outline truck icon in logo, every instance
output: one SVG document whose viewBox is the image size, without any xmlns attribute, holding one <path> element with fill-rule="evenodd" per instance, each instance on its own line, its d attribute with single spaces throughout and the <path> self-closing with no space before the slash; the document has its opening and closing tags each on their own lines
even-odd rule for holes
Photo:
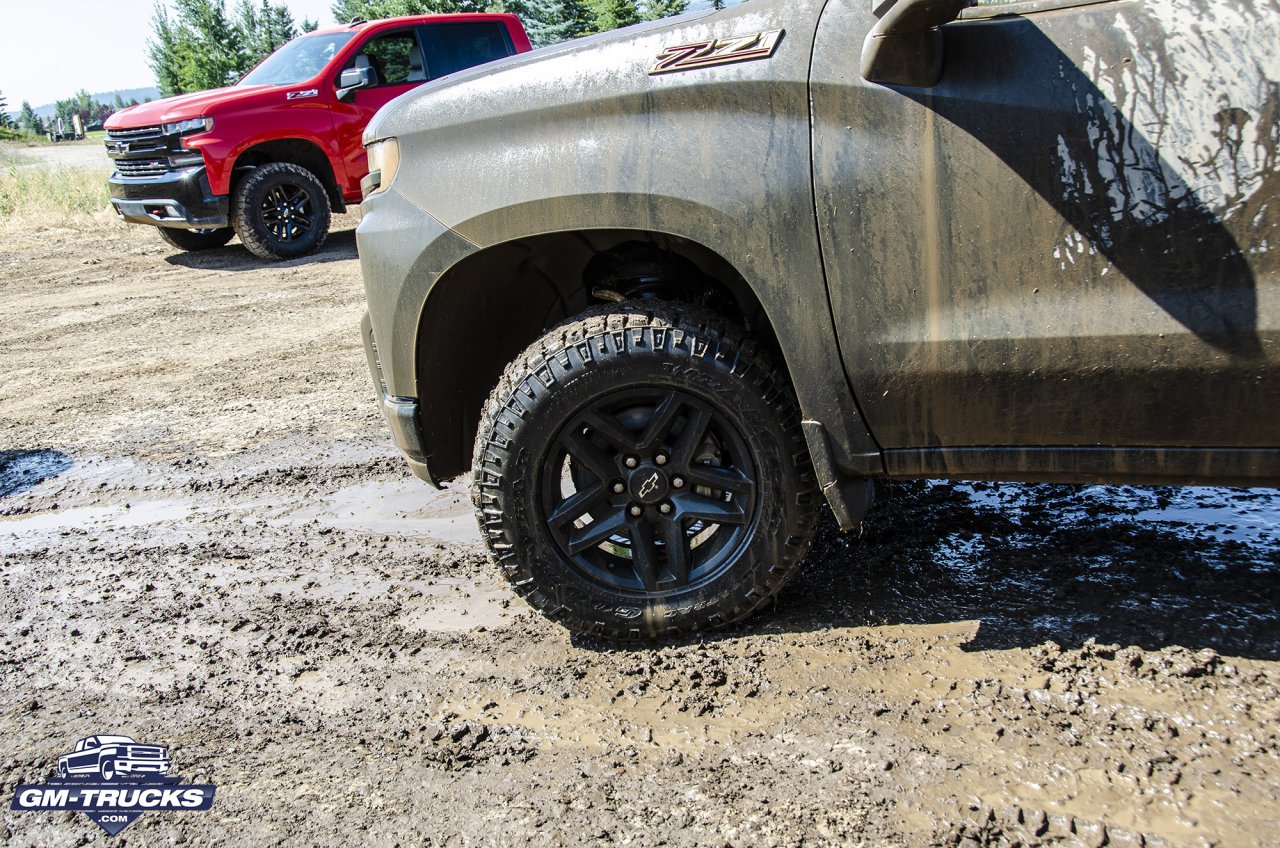
<svg viewBox="0 0 1280 848">
<path fill-rule="evenodd" d="M 215 785 L 184 783 L 181 777 L 172 773 L 168 746 L 138 743 L 130 736 L 96 734 L 79 739 L 71 752 L 58 756 L 55 776 L 40 782 L 17 785 L 9 810 L 28 812 L 82 812 L 112 837 L 147 812 L 178 812 L 203 811 L 211 808 L 216 790 Z"/>
<path fill-rule="evenodd" d="M 76 742 L 73 751 L 59 757 L 57 771 L 59 777 L 86 776 L 98 777 L 106 781 L 111 781 L 124 777 L 151 775 L 164 775 L 171 769 L 167 746 L 138 744 L 131 737 L 116 735 L 99 735 L 82 738 Z"/>
</svg>

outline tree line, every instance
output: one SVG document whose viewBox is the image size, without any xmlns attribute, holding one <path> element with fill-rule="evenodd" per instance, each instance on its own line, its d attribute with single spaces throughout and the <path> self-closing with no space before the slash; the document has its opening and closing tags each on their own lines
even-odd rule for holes
<svg viewBox="0 0 1280 848">
<path fill-rule="evenodd" d="M 241 0 L 230 10 L 224 0 L 173 0 L 171 13 L 163 3 L 157 3 L 152 21 L 152 38 L 148 45 L 148 59 L 162 97 L 231 85 L 273 51 L 301 33 L 314 30 L 318 23 L 306 20 L 296 23 L 286 4 L 281 2 Z"/>
<path fill-rule="evenodd" d="M 55 102 L 53 116 L 46 120 L 39 115 L 28 101 L 23 101 L 16 119 L 9 115 L 7 100 L 0 91 L 0 130 L 10 137 L 17 134 L 42 135 L 51 130 L 56 124 L 57 118 L 61 117 L 67 130 L 71 128 L 74 115 L 79 115 L 84 126 L 88 129 L 100 124 L 113 112 L 140 103 L 135 97 L 127 101 L 118 92 L 112 102 L 101 102 L 93 98 L 84 88 L 69 97 Z"/>
<path fill-rule="evenodd" d="M 285 2 L 240 0 L 230 9 L 226 0 L 172 0 L 172 10 L 162 2 L 156 2 L 147 56 L 162 97 L 231 85 L 273 51 L 300 34 L 314 30 L 318 23 L 304 19 L 296 23 Z M 330 9 L 336 21 L 345 22 L 358 18 L 368 20 L 403 15 L 498 11 L 519 15 L 535 47 L 683 13 L 689 0 L 334 0 Z M 5 98 L 0 92 L 0 132 L 42 135 L 59 116 L 70 127 L 72 115 L 79 114 L 86 127 L 101 123 L 113 112 L 138 103 L 136 99 L 126 103 L 117 93 L 114 104 L 97 102 L 83 89 L 69 98 L 55 102 L 55 118 L 46 123 L 25 100 L 16 121 L 8 113 Z M 723 8 L 726 0 L 712 0 L 713 8 Z"/>
<path fill-rule="evenodd" d="M 225 0 L 172 0 L 172 9 L 158 1 L 152 21 L 152 38 L 148 45 L 148 59 L 163 97 L 232 84 L 270 53 L 297 35 L 314 30 L 318 24 L 308 20 L 296 24 L 285 2 L 240 0 L 231 8 Z M 368 20 L 403 15 L 497 11 L 518 14 L 536 47 L 684 12 L 689 0 L 334 0 L 331 10 L 335 20 L 344 23 L 355 18 Z M 722 8 L 725 0 L 713 0 L 714 8 Z"/>
<path fill-rule="evenodd" d="M 403 15 L 432 14 L 464 12 L 511 12 L 520 17 L 534 45 L 542 46 L 590 34 L 608 31 L 647 20 L 655 20 L 683 13 L 688 5 L 688 0 L 333 0 L 331 11 L 336 21 L 345 22 L 357 17 L 367 20 Z M 723 0 L 713 0 L 714 8 L 723 8 Z"/>
</svg>

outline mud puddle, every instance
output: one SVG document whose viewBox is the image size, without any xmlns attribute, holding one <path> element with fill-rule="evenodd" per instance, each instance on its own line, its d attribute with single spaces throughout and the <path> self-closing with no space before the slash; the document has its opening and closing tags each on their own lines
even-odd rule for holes
<svg viewBox="0 0 1280 848">
<path fill-rule="evenodd" d="M 272 521 L 299 524 L 315 522 L 322 526 L 358 533 L 419 538 L 441 542 L 480 545 L 481 541 L 467 484 L 454 482 L 445 489 L 438 489 L 415 478 L 390 482 L 368 482 L 345 487 L 325 498 L 323 505 L 304 508 Z"/>
</svg>

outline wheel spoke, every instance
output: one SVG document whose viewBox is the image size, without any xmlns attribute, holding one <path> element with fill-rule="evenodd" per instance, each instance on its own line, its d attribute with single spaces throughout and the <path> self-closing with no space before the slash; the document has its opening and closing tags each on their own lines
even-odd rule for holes
<svg viewBox="0 0 1280 848">
<path fill-rule="evenodd" d="M 555 528 L 559 528 L 567 522 L 572 522 L 590 511 L 591 507 L 601 500 L 606 491 L 604 483 L 596 483 L 586 489 L 576 492 L 568 498 L 564 500 L 548 518 L 548 522 Z"/>
<path fill-rule="evenodd" d="M 689 557 L 688 539 L 685 534 L 682 522 L 678 519 L 669 519 L 661 522 L 662 539 L 666 554 L 668 570 L 672 573 L 676 585 L 682 586 L 688 583 Z"/>
<path fill-rule="evenodd" d="M 755 487 L 754 481 L 741 471 L 735 468 L 725 468 L 694 463 L 688 467 L 686 477 L 695 485 L 700 485 L 711 489 L 729 492 L 736 494 L 749 494 L 753 492 Z"/>
<path fill-rule="evenodd" d="M 747 515 L 745 509 L 737 503 L 717 500 L 692 493 L 680 495 L 674 499 L 677 515 L 686 520 L 694 520 L 699 519 L 718 524 L 739 525 L 746 523 Z"/>
<path fill-rule="evenodd" d="M 588 469 L 602 483 L 611 480 L 617 473 L 617 466 L 603 451 L 597 448 L 579 429 L 567 429 L 560 438 L 561 445 L 573 459 Z"/>
<path fill-rule="evenodd" d="M 588 409 L 580 418 L 583 423 L 603 438 L 614 448 L 623 453 L 639 451 L 640 444 L 635 435 L 620 424 L 613 418 L 594 409 Z"/>
<path fill-rule="evenodd" d="M 646 591 L 656 591 L 658 582 L 656 548 L 653 529 L 647 520 L 642 517 L 628 522 L 631 541 L 632 562 L 635 573 L 642 583 Z"/>
<path fill-rule="evenodd" d="M 627 525 L 626 515 L 622 509 L 615 509 L 584 527 L 575 529 L 570 535 L 567 545 L 568 550 L 571 555 L 576 555 L 603 542 L 622 531 Z"/>
<path fill-rule="evenodd" d="M 696 450 L 701 443 L 712 416 L 710 410 L 701 404 L 691 405 L 689 413 L 686 418 L 685 426 L 674 446 L 674 457 L 675 467 L 687 467 L 691 464 Z"/>
<path fill-rule="evenodd" d="M 643 436 L 641 449 L 648 451 L 653 449 L 668 438 L 670 431 L 678 417 L 683 405 L 673 392 L 667 395 L 655 409 Z"/>
</svg>

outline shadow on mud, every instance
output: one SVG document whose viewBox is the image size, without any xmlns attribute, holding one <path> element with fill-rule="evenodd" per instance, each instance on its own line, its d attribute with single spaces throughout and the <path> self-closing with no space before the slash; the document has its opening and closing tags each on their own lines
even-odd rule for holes
<svg viewBox="0 0 1280 848">
<path fill-rule="evenodd" d="M 826 516 L 801 572 L 770 611 L 753 621 L 760 630 L 803 631 L 840 626 L 921 625 L 977 620 L 980 629 L 965 649 L 978 651 L 1029 647 L 1051 640 L 1075 648 L 1089 640 L 1155 649 L 1176 645 L 1259 659 L 1280 659 L 1280 548 L 1269 534 L 1252 543 L 1208 533 L 1188 533 L 1166 524 L 1140 519 L 1141 504 L 1092 498 L 1085 486 L 1020 486 L 1018 506 L 976 502 L 964 488 L 945 484 L 910 483 L 885 486 L 860 535 L 841 535 Z M 1167 503 L 1179 490 L 1126 487 L 1139 500 Z M 1232 498 L 1275 498 L 1240 490 Z"/>
<path fill-rule="evenodd" d="M 164 258 L 170 264 L 193 269 L 227 271 L 257 271 L 269 266 L 287 268 L 319 264 L 356 258 L 357 254 L 354 228 L 331 232 L 322 246 L 317 252 L 295 259 L 274 263 L 261 259 L 250 252 L 237 241 L 223 247 L 210 250 L 188 252 L 178 251 Z"/>
<path fill-rule="evenodd" d="M 46 480 L 60 475 L 70 469 L 74 463 L 70 457 L 58 451 L 52 450 L 0 450 L 0 499 L 25 492 Z"/>
</svg>

